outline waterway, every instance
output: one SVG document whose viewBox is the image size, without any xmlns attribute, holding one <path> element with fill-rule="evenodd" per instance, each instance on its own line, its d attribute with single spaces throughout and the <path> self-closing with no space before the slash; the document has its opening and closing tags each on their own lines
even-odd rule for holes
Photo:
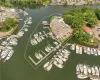
<svg viewBox="0 0 100 80">
<path fill-rule="evenodd" d="M 84 54 L 82 55 L 78 55 L 74 53 L 76 52 L 72 51 L 71 50 L 71 54 L 68 61 L 66 63 L 64 68 L 62 69 L 60 69 L 55 66 L 53 66 L 53 68 L 48 72 L 43 69 L 43 65 L 41 65 L 38 69 L 34 69 L 26 60 L 25 61 L 24 54 L 26 47 L 29 37 L 33 30 L 34 30 L 41 19 L 49 15 L 56 13 L 62 13 L 66 10 L 67 11 L 76 7 L 70 6 L 65 7 L 61 6 L 45 6 L 47 7 L 42 7 L 35 9 L 24 9 L 30 14 L 28 15 L 32 17 L 32 23 L 33 21 L 32 25 L 29 25 L 32 27 L 29 27 L 29 31 L 25 33 L 23 37 L 20 39 L 19 39 L 18 43 L 19 43 L 15 48 L 15 52 L 11 59 L 4 63 L 1 62 L 0 65 L 0 80 L 79 80 L 76 76 L 76 66 L 80 61 L 80 63 L 84 63 L 87 62 L 85 63 L 92 65 L 90 66 L 95 65 L 100 65 L 100 58 L 99 56 L 97 57 Z M 100 7 L 100 6 L 94 5 L 95 6 L 91 6 L 89 7 L 95 8 Z M 20 24 L 20 28 L 22 27 L 23 23 L 23 21 L 21 21 Z M 22 20 L 26 19 L 22 16 L 24 15 L 19 15 L 24 19 Z M 84 80 L 88 80 L 90 79 L 86 79 Z M 78 6 L 81 7 L 83 6 Z"/>
</svg>

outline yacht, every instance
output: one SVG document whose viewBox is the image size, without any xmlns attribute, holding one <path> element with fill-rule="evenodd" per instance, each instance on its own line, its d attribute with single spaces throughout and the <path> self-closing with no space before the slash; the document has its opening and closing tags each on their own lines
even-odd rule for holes
<svg viewBox="0 0 100 80">
<path fill-rule="evenodd" d="M 35 53 L 35 57 L 38 59 L 42 59 L 41 58 L 38 54 L 39 53 Z"/>
<path fill-rule="evenodd" d="M 86 53 L 87 52 L 87 48 L 85 46 L 84 48 L 84 53 Z"/>
<path fill-rule="evenodd" d="M 38 54 L 41 59 L 43 58 L 43 55 L 39 53 L 40 54 Z"/>
<path fill-rule="evenodd" d="M 84 70 L 84 75 L 88 75 L 87 66 L 85 65 L 83 66 Z"/>
<path fill-rule="evenodd" d="M 78 64 L 76 67 L 76 71 L 79 72 L 80 72 L 80 69 Z"/>
<path fill-rule="evenodd" d="M 72 44 L 71 47 L 72 50 L 75 50 L 75 44 Z"/>
<path fill-rule="evenodd" d="M 91 50 L 90 49 L 88 46 L 87 51 L 86 53 L 90 55 Z"/>
<path fill-rule="evenodd" d="M 80 79 L 84 79 L 88 78 L 88 76 L 80 74 L 76 76 Z"/>
<path fill-rule="evenodd" d="M 23 30 L 27 32 L 29 30 L 26 28 Z"/>
<path fill-rule="evenodd" d="M 91 68 L 92 74 L 93 75 L 95 75 L 95 71 L 94 67 Z"/>
<path fill-rule="evenodd" d="M 79 53 L 82 54 L 82 47 L 80 45 L 79 49 L 80 47 L 79 51 L 80 49 Z"/>
<path fill-rule="evenodd" d="M 87 65 L 88 69 L 87 68 L 89 75 L 91 75 L 91 71 L 92 72 L 90 67 L 91 66 Z"/>
<path fill-rule="evenodd" d="M 5 61 L 10 59 L 12 56 L 14 52 L 14 50 L 11 50 L 4 61 L 5 63 Z"/>
<path fill-rule="evenodd" d="M 59 68 L 63 68 L 64 67 L 61 63 L 60 65 L 57 61 L 54 61 L 53 64 Z"/>
<path fill-rule="evenodd" d="M 100 50 L 97 50 L 99 57 L 100 55 Z"/>
<path fill-rule="evenodd" d="M 96 49 L 92 49 L 94 50 L 94 55 L 97 56 L 98 56 L 98 53 Z"/>
<path fill-rule="evenodd" d="M 91 50 L 91 54 L 94 54 L 94 51 L 92 47 Z"/>
<path fill-rule="evenodd" d="M 42 35 L 41 38 L 43 41 L 45 39 Z"/>
<path fill-rule="evenodd" d="M 100 77 L 99 76 L 99 70 L 97 66 L 94 67 L 96 74 L 96 76 Z"/>
<path fill-rule="evenodd" d="M 79 47 L 80 46 L 76 45 L 76 53 L 79 54 Z"/>
<path fill-rule="evenodd" d="M 80 71 L 82 74 L 84 71 L 84 69 L 82 64 L 78 64 Z"/>
<path fill-rule="evenodd" d="M 4 41 L 0 44 L 3 45 L 7 45 L 8 42 L 6 41 Z"/>
<path fill-rule="evenodd" d="M 46 62 L 48 63 L 44 64 L 44 66 L 43 66 L 46 71 L 50 71 L 51 67 L 52 69 L 52 64 L 50 62 Z"/>
</svg>

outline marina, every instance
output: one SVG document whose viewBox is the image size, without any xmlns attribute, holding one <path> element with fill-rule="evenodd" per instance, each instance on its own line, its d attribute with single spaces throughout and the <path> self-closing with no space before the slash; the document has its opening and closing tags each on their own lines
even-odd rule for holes
<svg viewBox="0 0 100 80">
<path fill-rule="evenodd" d="M 6 56 L 7 57 L 2 59 L 3 60 L 0 60 L 0 69 L 2 70 L 2 79 L 5 80 L 15 80 L 13 79 L 20 80 L 34 80 L 32 79 L 41 80 L 66 80 L 64 79 L 73 80 L 78 80 L 78 79 L 76 75 L 76 67 L 77 63 L 86 61 L 90 64 L 92 65 L 99 66 L 99 61 L 100 61 L 99 57 L 100 53 L 100 50 L 96 48 L 92 48 L 88 49 L 88 47 L 79 45 L 76 44 L 71 44 L 69 43 L 65 45 L 68 45 L 65 49 L 69 51 L 70 53 L 69 59 L 67 55 L 64 58 L 63 56 L 63 52 L 58 52 L 60 51 L 59 46 L 57 47 L 58 44 L 61 44 L 53 37 L 48 34 L 49 31 L 48 28 L 42 28 L 42 25 L 40 25 L 38 29 L 35 29 L 40 20 L 46 16 L 47 16 L 54 13 L 61 13 L 65 10 L 67 9 L 68 10 L 72 8 L 68 7 L 56 7 L 56 8 L 48 6 L 47 8 L 43 7 L 39 9 L 25 9 L 28 14 L 28 15 L 26 14 L 24 19 L 23 17 L 24 15 L 22 15 L 23 11 L 22 9 L 20 14 L 20 11 L 19 13 L 21 16 L 21 30 L 16 34 L 18 35 L 7 36 L 9 37 L 0 40 L 0 43 L 3 42 L 3 45 L 0 45 L 0 49 L 3 49 L 1 50 L 0 50 L 2 53 L 2 50 L 5 51 L 6 47 L 11 46 L 9 49 L 8 47 L 9 52 L 8 54 L 4 53 L 4 51 L 2 55 Z M 97 66 L 95 69 L 96 71 L 94 71 L 94 68 L 92 68 L 93 72 L 92 74 L 95 75 L 94 72 L 98 75 Z M 91 70 L 87 70 L 89 71 L 84 71 L 85 74 L 89 73 L 91 76 Z M 78 77 L 83 76 L 85 80 L 88 80 L 87 76 L 79 75 L 80 76 Z M 29 44 L 27 50 L 26 50 L 26 46 L 28 42 Z M 26 22 L 30 19 L 31 20 L 32 17 L 32 22 Z M 38 34 L 38 38 L 36 35 L 34 38 L 34 34 Z M 33 45 L 31 44 L 31 40 L 33 40 Z M 50 53 L 49 53 L 52 49 L 54 51 Z M 53 9 L 50 12 L 49 8 Z M 1 59 L 1 54 L 0 52 L 0 59 Z M 96 78 L 95 77 L 91 77 L 91 79 L 92 80 L 92 78 Z M 77 51 L 76 50 L 76 45 L 77 45 Z M 87 66 L 91 68 L 92 66 Z M 46 14 L 45 11 L 45 10 L 47 10 Z M 83 71 L 81 68 L 81 72 Z M 84 68 L 87 67 L 86 65 Z M 28 19 L 26 18 L 27 16 L 28 18 Z M 30 33 L 34 32 L 33 33 L 33 34 Z M 73 46 L 73 47 L 70 46 L 74 45 Z M 26 51 L 26 55 L 25 52 L 25 50 Z M 57 62 L 58 60 L 59 62 L 59 63 Z M 24 40 L 24 45 L 23 43 Z M 34 54 L 37 53 L 36 55 Z M 54 61 L 55 58 L 55 63 Z M 96 7 L 98 7 L 97 5 Z M 46 19 L 45 21 L 47 21 Z M 27 31 L 27 35 L 26 33 Z M 12 47 L 12 49 L 10 48 Z M 57 49 L 57 53 L 56 51 Z M 76 55 L 76 51 L 77 53 Z M 42 11 L 44 12 L 41 12 Z M 37 16 L 38 15 L 40 16 Z M 31 18 L 30 17 L 31 15 Z M 37 31 L 34 31 L 35 30 Z M 42 32 L 43 31 L 45 32 Z M 40 64 L 37 64 L 38 63 Z M 38 66 L 35 66 L 36 65 Z M 48 71 L 50 72 L 47 72 Z"/>
<path fill-rule="evenodd" d="M 90 80 L 100 80 L 100 66 L 95 66 L 97 65 L 92 66 L 85 64 L 77 64 L 76 68 L 76 72 L 77 76 L 79 79 L 83 79 L 90 78 Z"/>
</svg>

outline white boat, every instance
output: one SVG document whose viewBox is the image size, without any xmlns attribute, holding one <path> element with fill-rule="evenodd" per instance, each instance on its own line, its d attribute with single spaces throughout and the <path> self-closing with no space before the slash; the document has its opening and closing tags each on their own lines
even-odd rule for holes
<svg viewBox="0 0 100 80">
<path fill-rule="evenodd" d="M 53 64 L 59 68 L 63 68 L 64 66 L 58 63 L 56 62 L 58 61 L 54 61 Z"/>
<path fill-rule="evenodd" d="M 94 54 L 94 51 L 92 47 L 91 50 L 91 54 Z"/>
<path fill-rule="evenodd" d="M 87 48 L 85 46 L 84 48 L 84 53 L 86 53 L 87 52 Z"/>
<path fill-rule="evenodd" d="M 79 65 L 76 66 L 76 71 L 79 72 L 80 70 Z"/>
<path fill-rule="evenodd" d="M 41 58 L 38 54 L 39 53 L 35 53 L 35 57 L 38 59 L 42 59 Z"/>
<path fill-rule="evenodd" d="M 100 50 L 97 50 L 99 57 L 100 55 Z"/>
<path fill-rule="evenodd" d="M 27 32 L 29 30 L 26 28 L 23 30 Z"/>
<path fill-rule="evenodd" d="M 45 39 L 42 35 L 41 38 L 43 41 Z"/>
<path fill-rule="evenodd" d="M 89 47 L 88 46 L 87 51 L 86 53 L 90 55 L 91 53 L 91 51 Z"/>
<path fill-rule="evenodd" d="M 43 66 L 45 70 L 50 71 L 51 67 L 52 69 L 52 64 L 49 63 L 51 62 L 46 62 L 48 63 L 44 64 L 44 66 Z"/>
<path fill-rule="evenodd" d="M 97 56 L 98 56 L 98 53 L 96 49 L 92 49 L 94 50 L 94 55 Z"/>
<path fill-rule="evenodd" d="M 76 76 L 80 79 L 84 79 L 88 78 L 88 76 L 80 74 Z"/>
<path fill-rule="evenodd" d="M 7 45 L 7 41 L 4 41 L 0 44 L 3 45 Z"/>
<path fill-rule="evenodd" d="M 79 53 L 82 54 L 82 47 L 80 45 L 79 50 L 80 50 Z"/>
<path fill-rule="evenodd" d="M 38 54 L 41 59 L 43 58 L 43 55 L 39 53 L 40 54 Z"/>
<path fill-rule="evenodd" d="M 76 53 L 79 54 L 79 47 L 80 46 L 76 45 Z"/>
<path fill-rule="evenodd" d="M 87 70 L 90 75 L 92 71 L 91 70 L 91 69 L 89 65 L 87 67 L 89 68 Z"/>
<path fill-rule="evenodd" d="M 95 70 L 96 76 L 100 77 L 99 76 L 99 70 L 97 66 L 94 67 Z"/>
<path fill-rule="evenodd" d="M 92 74 L 93 75 L 95 75 L 95 71 L 94 67 L 91 68 Z"/>
<path fill-rule="evenodd" d="M 5 61 L 10 59 L 12 56 L 14 52 L 14 50 L 11 50 L 4 61 L 5 63 Z"/>
<path fill-rule="evenodd" d="M 75 44 L 72 44 L 71 46 L 71 50 L 75 50 Z"/>
<path fill-rule="evenodd" d="M 84 70 L 84 74 L 87 75 L 88 75 L 87 66 L 85 65 L 83 66 Z"/>
<path fill-rule="evenodd" d="M 78 64 L 80 71 L 82 74 L 84 71 L 84 69 L 82 64 Z"/>
</svg>

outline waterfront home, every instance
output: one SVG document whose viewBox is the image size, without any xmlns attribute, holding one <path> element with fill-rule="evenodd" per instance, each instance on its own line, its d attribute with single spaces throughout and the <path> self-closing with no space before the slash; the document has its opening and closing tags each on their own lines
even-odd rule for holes
<svg viewBox="0 0 100 80">
<path fill-rule="evenodd" d="M 57 16 L 51 21 L 50 26 L 51 30 L 56 37 L 58 39 L 62 39 L 60 40 L 67 38 L 71 35 L 73 30 L 72 31 L 71 27 L 64 22 L 62 17 L 59 17 Z"/>
<path fill-rule="evenodd" d="M 93 34 L 92 31 L 92 29 L 86 26 L 83 28 L 83 30 L 91 35 Z"/>
</svg>

